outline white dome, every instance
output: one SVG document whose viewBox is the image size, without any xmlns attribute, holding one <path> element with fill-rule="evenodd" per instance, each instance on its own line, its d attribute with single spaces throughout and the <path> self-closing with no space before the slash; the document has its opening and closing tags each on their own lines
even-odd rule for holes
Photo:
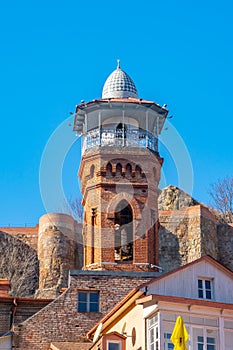
<svg viewBox="0 0 233 350">
<path fill-rule="evenodd" d="M 120 62 L 118 59 L 118 65 L 117 69 L 112 72 L 107 79 L 104 85 L 102 93 L 102 98 L 127 98 L 129 97 L 138 98 L 138 95 L 136 87 L 133 81 L 129 76 L 129 75 L 122 70 L 121 70 L 120 66 Z"/>
</svg>

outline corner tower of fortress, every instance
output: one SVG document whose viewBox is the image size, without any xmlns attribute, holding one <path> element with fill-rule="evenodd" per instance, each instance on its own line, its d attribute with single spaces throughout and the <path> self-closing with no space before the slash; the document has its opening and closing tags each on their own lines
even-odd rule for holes
<svg viewBox="0 0 233 350">
<path fill-rule="evenodd" d="M 139 98 L 136 86 L 127 73 L 122 70 L 118 61 L 118 66 L 107 79 L 104 85 L 101 99 L 97 99 L 77 106 L 74 124 L 74 129 L 82 138 L 82 157 L 78 175 L 81 181 L 82 201 L 84 208 L 83 236 L 84 242 L 84 269 L 89 270 L 155 271 L 158 264 L 158 185 L 160 178 L 160 171 L 163 161 L 159 154 L 158 147 L 158 138 L 167 116 L 168 111 L 154 102 Z"/>
</svg>

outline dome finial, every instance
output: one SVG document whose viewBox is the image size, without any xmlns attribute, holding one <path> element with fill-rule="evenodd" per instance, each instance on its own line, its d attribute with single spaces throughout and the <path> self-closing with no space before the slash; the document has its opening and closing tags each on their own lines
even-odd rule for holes
<svg viewBox="0 0 233 350">
<path fill-rule="evenodd" d="M 138 95 L 136 87 L 133 81 L 129 76 L 128 74 L 123 71 L 120 67 L 120 59 L 117 59 L 117 63 L 118 63 L 117 67 L 109 76 L 105 82 L 102 92 L 102 99 L 109 98 L 126 98 L 130 97 L 134 98 L 138 98 Z"/>
</svg>

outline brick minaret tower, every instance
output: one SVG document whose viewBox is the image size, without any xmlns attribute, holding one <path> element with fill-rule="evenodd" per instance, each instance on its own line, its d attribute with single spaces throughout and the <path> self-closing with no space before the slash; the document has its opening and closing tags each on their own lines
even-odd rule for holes
<svg viewBox="0 0 233 350">
<path fill-rule="evenodd" d="M 158 138 L 166 118 L 168 111 L 154 102 L 138 98 L 137 90 L 133 80 L 121 69 L 118 61 L 118 66 L 107 79 L 103 89 L 102 98 L 86 103 L 77 106 L 74 125 L 74 130 L 83 137 L 82 158 L 79 171 L 83 198 L 84 214 L 83 236 L 85 244 L 84 261 L 84 268 L 88 270 L 93 269 L 100 270 L 149 271 L 158 265 L 158 225 L 157 216 L 158 183 L 160 179 L 160 169 L 163 161 L 158 152 Z"/>
</svg>

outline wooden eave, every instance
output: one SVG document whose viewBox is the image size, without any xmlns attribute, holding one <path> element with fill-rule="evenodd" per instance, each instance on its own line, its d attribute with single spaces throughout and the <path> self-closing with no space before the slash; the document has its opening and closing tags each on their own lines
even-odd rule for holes
<svg viewBox="0 0 233 350">
<path fill-rule="evenodd" d="M 155 294 L 151 294 L 136 300 L 136 305 L 144 304 L 150 302 L 154 301 L 155 303 L 159 302 L 176 303 L 180 305 L 185 304 L 191 307 L 192 306 L 205 307 L 209 307 L 217 309 L 224 309 L 233 310 L 233 304 L 219 302 L 215 301 L 203 300 L 180 297 L 172 296 L 168 296 Z"/>
</svg>

